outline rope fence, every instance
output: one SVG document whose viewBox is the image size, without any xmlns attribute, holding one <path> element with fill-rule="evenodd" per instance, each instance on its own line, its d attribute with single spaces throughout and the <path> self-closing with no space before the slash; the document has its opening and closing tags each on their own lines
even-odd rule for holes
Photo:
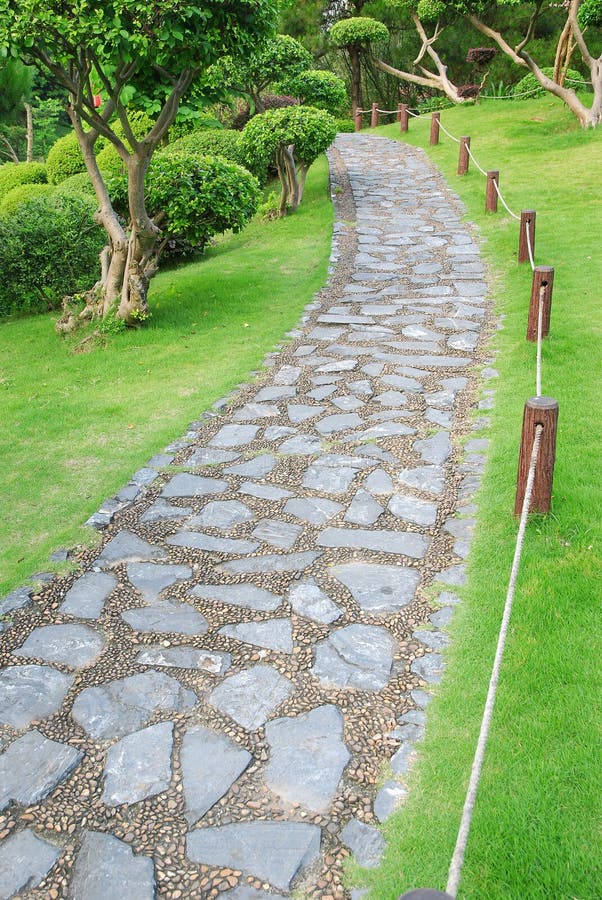
<svg viewBox="0 0 602 900">
<path fill-rule="evenodd" d="M 526 339 L 536 344 L 535 396 L 527 400 L 524 406 L 514 511 L 519 520 L 514 555 L 490 681 L 456 842 L 449 868 L 446 893 L 425 889 L 410 891 L 399 900 L 415 900 L 440 897 L 455 900 L 458 891 L 493 713 L 520 565 L 528 517 L 531 512 L 546 514 L 550 511 L 555 456 L 558 407 L 557 400 L 542 395 L 542 359 L 543 341 L 549 332 L 554 270 L 552 266 L 535 266 L 535 236 L 536 214 L 534 210 L 522 210 L 520 216 L 509 206 L 499 187 L 499 171 L 483 169 L 470 147 L 470 136 L 456 137 L 440 122 L 440 112 L 431 113 L 430 145 L 437 145 L 441 131 L 452 141 L 459 145 L 458 176 L 467 175 L 470 160 L 478 171 L 487 179 L 485 208 L 486 212 L 497 212 L 498 199 L 511 218 L 519 222 L 518 263 L 529 262 L 532 273 L 531 292 Z M 401 104 L 397 112 L 402 132 L 407 131 L 409 119 L 424 119 L 429 117 L 412 112 L 407 105 Z M 373 103 L 371 124 L 374 128 L 378 123 L 378 105 Z M 361 114 L 356 120 L 357 131 L 361 126 Z"/>
</svg>

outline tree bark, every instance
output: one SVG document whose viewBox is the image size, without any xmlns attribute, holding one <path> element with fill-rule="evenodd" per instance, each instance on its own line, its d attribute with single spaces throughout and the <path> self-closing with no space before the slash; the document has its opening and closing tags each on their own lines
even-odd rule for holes
<svg viewBox="0 0 602 900">
<path fill-rule="evenodd" d="M 33 137 L 33 119 L 31 106 L 28 102 L 24 102 L 24 106 L 26 114 L 26 162 L 33 162 L 33 152 L 34 148 Z"/>
<path fill-rule="evenodd" d="M 357 109 L 362 109 L 361 73 L 360 52 L 356 46 L 350 46 L 349 52 L 352 76 L 352 116 L 355 117 Z"/>
</svg>

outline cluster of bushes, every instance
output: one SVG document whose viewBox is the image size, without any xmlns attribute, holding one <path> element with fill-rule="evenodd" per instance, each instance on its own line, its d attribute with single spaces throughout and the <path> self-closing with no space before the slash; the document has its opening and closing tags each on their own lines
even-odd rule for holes
<svg viewBox="0 0 602 900">
<path fill-rule="evenodd" d="M 251 119 L 248 105 L 239 105 L 228 128 L 220 127 L 214 112 L 202 112 L 195 126 L 172 127 L 168 145 L 155 153 L 146 176 L 147 209 L 152 217 L 160 216 L 165 253 L 174 256 L 201 250 L 215 233 L 240 230 L 259 207 L 259 186 L 277 171 L 279 148 L 295 144 L 289 181 L 300 180 L 293 197 L 283 195 L 280 212 L 296 208 L 302 197 L 305 173 L 312 160 L 330 144 L 337 130 L 353 131 L 353 120 L 344 117 L 347 101 L 344 81 L 328 71 L 296 71 L 276 86 L 277 95 L 262 91 L 261 100 L 267 112 Z M 58 139 L 48 153 L 46 163 L 7 163 L 0 166 L 0 269 L 4 275 L 0 284 L 0 315 L 59 308 L 64 297 L 89 289 L 99 277 L 99 255 L 107 240 L 104 231 L 95 221 L 97 202 L 74 131 Z M 117 212 L 127 221 L 127 174 L 122 160 L 111 142 L 99 137 L 95 145 L 97 163 Z M 143 137 L 153 124 L 143 112 L 128 116 L 136 139 Z M 127 143 L 119 123 L 113 129 Z"/>
</svg>

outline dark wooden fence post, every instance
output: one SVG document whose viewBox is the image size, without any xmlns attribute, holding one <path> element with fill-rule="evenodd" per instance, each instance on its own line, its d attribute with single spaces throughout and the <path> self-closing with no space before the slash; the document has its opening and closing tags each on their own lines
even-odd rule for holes
<svg viewBox="0 0 602 900">
<path fill-rule="evenodd" d="M 497 212 L 498 204 L 498 196 L 495 185 L 499 183 L 499 171 L 495 170 L 487 171 L 486 198 L 485 208 L 486 212 Z"/>
<path fill-rule="evenodd" d="M 431 118 L 430 141 L 430 145 L 437 145 L 439 142 L 440 112 L 433 112 Z"/>
<path fill-rule="evenodd" d="M 401 121 L 401 113 L 403 105 L 402 103 L 398 103 L 397 106 L 397 121 Z"/>
<path fill-rule="evenodd" d="M 541 296 L 543 305 L 542 324 L 542 337 L 546 337 L 549 332 L 554 275 L 554 268 L 549 266 L 536 266 L 533 271 L 533 275 L 526 340 L 534 342 L 538 340 L 539 301 Z"/>
<path fill-rule="evenodd" d="M 404 133 L 408 131 L 409 115 L 409 108 L 407 104 L 401 104 L 400 115 L 399 119 L 401 132 Z"/>
<path fill-rule="evenodd" d="M 378 103 L 372 103 L 371 122 L 371 128 L 374 128 L 378 126 Z"/>
<path fill-rule="evenodd" d="M 470 136 L 463 136 L 460 141 L 458 167 L 457 173 L 461 176 L 467 174 L 469 167 L 469 155 L 468 150 L 470 146 Z"/>
<path fill-rule="evenodd" d="M 355 131 L 357 132 L 361 131 L 362 127 L 362 110 L 356 108 L 354 119 L 355 127 Z"/>
<path fill-rule="evenodd" d="M 518 262 L 521 263 L 530 261 L 529 250 L 529 243 L 527 237 L 527 228 L 529 232 L 531 250 L 534 257 L 535 251 L 535 235 L 536 213 L 534 210 L 523 210 L 521 213 L 519 239 Z"/>
<path fill-rule="evenodd" d="M 555 457 L 557 423 L 559 409 L 557 400 L 549 397 L 534 397 L 525 403 L 518 468 L 514 515 L 520 516 L 524 499 L 531 455 L 537 426 L 542 424 L 543 430 L 535 474 L 530 511 L 542 513 L 546 513 L 550 511 Z"/>
</svg>

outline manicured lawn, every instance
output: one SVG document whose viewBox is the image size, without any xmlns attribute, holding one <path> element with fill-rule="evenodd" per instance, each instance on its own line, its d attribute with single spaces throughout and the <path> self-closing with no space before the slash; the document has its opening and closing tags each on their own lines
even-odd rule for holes
<svg viewBox="0 0 602 900">
<path fill-rule="evenodd" d="M 49 569 L 48 556 L 54 549 L 92 540 L 91 530 L 81 527 L 86 518 L 126 483 L 131 474 L 167 443 L 183 434 L 188 424 L 261 365 L 264 355 L 296 324 L 302 310 L 325 281 L 333 217 L 328 191 L 327 163 L 323 157 L 310 170 L 304 202 L 294 217 L 267 222 L 257 218 L 242 234 L 224 236 L 202 261 L 160 273 L 151 286 L 152 318 L 145 329 L 109 336 L 106 345 L 86 354 L 73 352 L 82 335 L 70 341 L 59 338 L 52 329 L 56 314 L 4 321 L 0 325 L 0 388 L 2 403 L 0 440 L 2 515 L 0 525 L 0 596 L 35 572 Z"/>
<path fill-rule="evenodd" d="M 455 136 L 472 135 L 472 149 L 484 169 L 500 169 L 500 186 L 514 211 L 532 208 L 537 212 L 536 263 L 556 266 L 551 332 L 543 353 L 543 392 L 559 400 L 560 414 L 552 515 L 532 518 L 529 526 L 494 719 L 459 895 L 480 900 L 593 899 L 602 896 L 600 837 L 600 630 L 602 485 L 600 476 L 602 439 L 601 338 L 602 130 L 583 132 L 557 101 L 545 99 L 444 110 L 440 119 Z M 483 251 L 492 269 L 497 313 L 506 317 L 494 344 L 500 374 L 491 424 L 489 462 L 479 500 L 478 524 L 469 563 L 470 582 L 450 630 L 453 638 L 444 679 L 429 709 L 427 733 L 408 803 L 385 828 L 391 844 L 382 870 L 362 876 L 371 887 L 369 897 L 390 900 L 413 886 L 445 887 L 490 674 L 514 548 L 516 524 L 512 514 L 523 400 L 535 394 L 535 349 L 524 340 L 531 276 L 529 265 L 517 265 L 518 225 L 502 210 L 496 215 L 484 215 L 484 179 L 472 165 L 468 177 L 456 177 L 458 147 L 442 134 L 442 144 L 429 149 L 429 119 L 411 122 L 407 142 L 424 147 L 461 197 L 484 239 Z M 399 137 L 399 126 L 386 126 L 378 133 Z"/>
</svg>

